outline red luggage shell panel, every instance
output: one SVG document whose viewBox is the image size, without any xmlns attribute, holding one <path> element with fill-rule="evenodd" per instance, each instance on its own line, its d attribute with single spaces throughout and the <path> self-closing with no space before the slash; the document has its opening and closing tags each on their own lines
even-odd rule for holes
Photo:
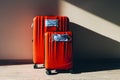
<svg viewBox="0 0 120 80">
<path fill-rule="evenodd" d="M 52 37 L 53 39 L 53 34 L 67 34 L 72 37 L 72 33 L 70 32 L 46 32 L 45 35 L 45 67 L 46 69 L 50 69 L 53 70 L 51 69 L 62 70 L 67 70 L 72 68 L 72 40 L 66 42 L 62 42 L 61 40 L 61 42 L 57 41 L 59 42 L 55 41 L 53 41 Z"/>
<path fill-rule="evenodd" d="M 44 62 L 44 33 L 48 31 L 50 32 L 51 31 L 67 31 L 68 29 L 68 24 L 69 20 L 68 17 L 64 16 L 36 16 L 33 20 L 33 63 L 38 64 L 43 64 Z M 56 22 L 56 25 L 48 25 L 48 22 L 46 25 L 46 21 L 49 20 L 53 20 L 53 21 L 57 20 L 59 22 Z"/>
</svg>

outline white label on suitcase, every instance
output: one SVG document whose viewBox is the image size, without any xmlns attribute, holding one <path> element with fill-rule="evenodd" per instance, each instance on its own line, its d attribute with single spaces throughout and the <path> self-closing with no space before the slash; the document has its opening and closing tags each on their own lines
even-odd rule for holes
<svg viewBox="0 0 120 80">
<path fill-rule="evenodd" d="M 71 37 L 67 34 L 53 34 L 53 41 L 61 41 L 59 42 L 63 41 L 61 42 L 66 42 L 71 40 Z"/>
<path fill-rule="evenodd" d="M 58 27 L 58 19 L 46 19 L 45 21 L 45 25 L 46 27 L 50 27 L 54 26 Z"/>
</svg>

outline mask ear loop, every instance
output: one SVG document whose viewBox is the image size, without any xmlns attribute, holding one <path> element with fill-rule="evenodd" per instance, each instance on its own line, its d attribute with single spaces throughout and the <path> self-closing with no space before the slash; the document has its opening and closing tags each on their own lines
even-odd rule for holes
<svg viewBox="0 0 120 80">
<path fill-rule="evenodd" d="M 59 42 L 55 40 L 54 37 L 56 35 L 58 36 L 58 34 L 54 34 L 52 36 L 52 41 Z"/>
<path fill-rule="evenodd" d="M 68 42 L 72 40 L 72 37 L 67 34 L 64 35 L 66 35 L 68 40 L 66 41 L 63 42 Z"/>
<path fill-rule="evenodd" d="M 68 35 L 68 39 L 70 40 L 67 41 L 72 41 L 72 37 Z"/>
</svg>

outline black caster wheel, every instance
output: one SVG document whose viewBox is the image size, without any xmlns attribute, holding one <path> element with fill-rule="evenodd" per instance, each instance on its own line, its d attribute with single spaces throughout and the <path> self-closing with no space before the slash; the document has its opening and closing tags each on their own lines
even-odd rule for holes
<svg viewBox="0 0 120 80">
<path fill-rule="evenodd" d="M 68 71 L 72 74 L 76 73 L 74 72 L 73 69 L 71 69 Z"/>
<path fill-rule="evenodd" d="M 52 75 L 51 70 L 46 70 L 46 74 L 49 75 L 51 75 L 51 73 Z"/>
<path fill-rule="evenodd" d="M 36 64 L 34 64 L 34 69 L 37 69 L 38 67 L 38 65 Z"/>
</svg>

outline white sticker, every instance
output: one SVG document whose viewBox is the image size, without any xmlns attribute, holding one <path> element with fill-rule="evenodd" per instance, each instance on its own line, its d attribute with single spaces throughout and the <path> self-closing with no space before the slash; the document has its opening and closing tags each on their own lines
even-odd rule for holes
<svg viewBox="0 0 120 80">
<path fill-rule="evenodd" d="M 46 19 L 45 21 L 45 25 L 46 27 L 50 27 L 54 26 L 58 27 L 58 19 L 52 20 L 54 19 Z"/>
</svg>

